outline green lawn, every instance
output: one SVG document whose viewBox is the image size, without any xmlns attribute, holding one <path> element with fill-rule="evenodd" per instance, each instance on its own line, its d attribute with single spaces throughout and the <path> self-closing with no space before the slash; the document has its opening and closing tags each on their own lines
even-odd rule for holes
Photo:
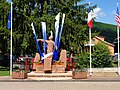
<svg viewBox="0 0 120 90">
<path fill-rule="evenodd" d="M 0 76 L 9 76 L 9 71 L 0 71 Z"/>
<path fill-rule="evenodd" d="M 4 67 L 0 66 L 0 76 L 9 76 L 10 74 L 9 73 L 9 69 L 8 69 Z"/>
</svg>

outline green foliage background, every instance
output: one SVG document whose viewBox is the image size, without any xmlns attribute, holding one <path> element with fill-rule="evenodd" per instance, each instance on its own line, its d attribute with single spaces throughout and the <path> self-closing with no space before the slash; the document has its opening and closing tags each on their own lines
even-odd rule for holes
<svg viewBox="0 0 120 90">
<path fill-rule="evenodd" d="M 63 32 L 61 40 L 61 46 L 63 49 L 70 50 L 78 52 L 81 52 L 84 47 L 84 41 L 88 41 L 88 33 L 87 20 L 86 22 L 87 17 L 87 13 L 88 3 L 84 4 L 77 5 L 77 2 L 82 2 L 85 0 L 13 0 L 13 54 L 19 54 L 17 55 L 29 53 L 30 54 L 37 52 L 37 47 L 36 47 L 34 38 L 30 24 L 33 22 L 36 30 L 37 36 L 39 38 L 44 38 L 42 37 L 41 22 L 44 21 L 45 21 L 47 26 L 47 37 L 49 37 L 51 31 L 55 32 L 54 28 L 55 20 L 55 16 L 60 12 L 61 15 L 60 20 L 61 23 L 62 19 L 62 14 L 65 13 L 66 17 L 65 16 L 65 21 L 64 25 Z M 10 10 L 10 3 L 5 0 L 1 0 L 0 3 L 0 11 L 3 13 L 0 13 L 0 50 L 5 53 L 9 53 L 10 47 L 10 32 L 7 28 L 7 20 L 8 14 Z M 93 6 L 90 8 L 94 8 L 97 6 Z"/>
<path fill-rule="evenodd" d="M 105 37 L 105 41 L 110 42 L 108 43 L 113 43 L 114 41 L 117 37 L 117 26 L 115 25 L 109 24 L 98 22 L 93 22 L 93 26 L 92 31 L 94 32 L 95 31 L 100 33 L 98 34 Z"/>
<path fill-rule="evenodd" d="M 83 52 L 77 55 L 76 56 L 76 63 L 75 64 L 76 68 L 81 70 L 81 71 L 85 69 L 85 68 L 89 68 L 89 62 L 90 60 L 89 55 L 90 57 L 89 52 L 83 51 Z"/>
<path fill-rule="evenodd" d="M 41 22 L 44 21 L 45 21 L 47 26 L 47 37 L 49 37 L 51 31 L 55 32 L 54 27 L 55 20 L 55 16 L 60 12 L 61 15 L 60 20 L 61 21 L 63 12 L 66 15 L 65 20 L 62 37 L 61 40 L 61 48 L 65 49 L 68 51 L 76 51 L 77 54 L 83 53 L 84 49 L 85 51 L 84 42 L 86 41 L 88 42 L 89 40 L 88 35 L 89 37 L 88 31 L 87 20 L 86 22 L 87 17 L 87 13 L 88 3 L 84 4 L 79 4 L 78 6 L 77 2 L 83 3 L 85 0 L 14 0 L 13 3 L 13 54 L 18 54 L 16 55 L 25 54 L 35 54 L 37 51 L 37 46 L 36 48 L 34 37 L 32 31 L 31 24 L 33 21 L 36 31 L 38 39 L 39 38 L 44 38 L 42 37 Z M 0 0 L 0 45 L 0 49 L 2 53 L 7 53 L 7 55 L 10 51 L 10 30 L 7 29 L 7 21 L 8 14 L 10 10 L 10 3 L 5 0 Z M 99 35 L 105 36 L 107 41 L 109 42 L 113 42 L 116 37 L 116 26 L 107 24 L 99 23 L 94 22 L 93 25 L 92 33 L 92 37 L 94 37 L 96 34 L 93 32 L 98 32 L 101 34 Z M 93 64 L 95 68 L 98 61 L 96 60 L 99 60 L 100 67 L 104 67 L 102 65 L 104 62 L 107 67 L 110 64 L 108 52 L 105 52 L 101 54 L 100 51 L 103 52 L 105 48 L 103 48 L 99 49 L 99 46 L 96 45 L 95 47 L 95 51 L 93 55 L 94 58 L 95 56 L 98 57 L 93 59 L 97 61 L 93 61 L 96 63 L 93 63 Z M 96 4 L 95 6 L 92 6 L 91 9 L 96 8 Z M 96 53 L 99 53 L 101 57 L 97 56 L 98 54 Z M 106 57 L 106 60 L 103 58 Z"/>
</svg>

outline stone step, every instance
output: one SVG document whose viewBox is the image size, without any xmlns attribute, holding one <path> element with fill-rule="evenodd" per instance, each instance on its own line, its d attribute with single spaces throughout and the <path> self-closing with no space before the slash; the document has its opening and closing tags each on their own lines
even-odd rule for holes
<svg viewBox="0 0 120 90">
<path fill-rule="evenodd" d="M 41 78 L 46 77 L 50 77 L 48 78 L 53 77 L 72 77 L 72 71 L 69 71 L 65 73 L 47 73 L 35 72 L 31 71 L 33 72 L 28 73 L 28 77 L 43 77 Z"/>
<path fill-rule="evenodd" d="M 71 77 L 28 77 L 29 80 L 71 80 L 73 78 Z"/>
</svg>

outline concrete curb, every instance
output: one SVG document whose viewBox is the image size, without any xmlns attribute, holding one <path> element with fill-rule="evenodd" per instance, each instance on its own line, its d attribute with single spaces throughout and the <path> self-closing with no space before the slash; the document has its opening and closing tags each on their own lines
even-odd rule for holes
<svg viewBox="0 0 120 90">
<path fill-rule="evenodd" d="M 98 79 L 91 80 L 89 79 L 78 79 L 64 80 L 33 80 L 21 79 L 15 80 L 11 79 L 13 80 L 0 80 L 0 82 L 120 82 L 120 80 L 114 79 L 105 79 L 103 80 L 101 79 L 102 80 Z"/>
</svg>

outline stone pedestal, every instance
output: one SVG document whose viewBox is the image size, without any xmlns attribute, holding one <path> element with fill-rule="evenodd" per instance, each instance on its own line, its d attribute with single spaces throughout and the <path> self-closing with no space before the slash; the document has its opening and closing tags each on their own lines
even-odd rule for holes
<svg viewBox="0 0 120 90">
<path fill-rule="evenodd" d="M 36 65 L 36 72 L 44 72 L 44 65 L 42 64 L 40 65 Z"/>
<path fill-rule="evenodd" d="M 66 50 L 61 50 L 60 55 L 59 61 L 60 59 L 63 63 L 64 61 L 64 68 L 66 68 L 66 58 L 67 58 L 66 54 Z"/>
<path fill-rule="evenodd" d="M 44 64 L 40 65 L 38 65 L 35 63 L 34 63 L 33 68 L 34 70 L 35 68 L 37 73 L 38 72 L 44 73 L 45 71 L 45 73 L 49 72 L 60 73 L 64 73 L 65 72 L 66 64 L 66 50 L 62 50 L 60 53 L 60 56 L 59 61 L 60 59 L 62 64 L 55 64 L 55 62 L 53 66 L 52 63 L 52 58 L 51 57 L 53 56 L 48 57 L 44 59 Z M 38 54 L 37 52 L 35 58 L 34 62 L 35 62 L 39 62 L 40 58 L 39 52 Z"/>
<path fill-rule="evenodd" d="M 36 68 L 36 64 L 34 62 L 38 62 L 40 60 L 40 56 L 39 53 L 36 53 L 36 55 L 33 63 L 33 70 L 37 69 Z"/>
<path fill-rule="evenodd" d="M 56 65 L 52 65 L 52 73 L 55 73 L 56 71 Z"/>
<path fill-rule="evenodd" d="M 52 65 L 52 72 L 55 73 L 65 73 L 65 70 L 64 65 Z"/>
<path fill-rule="evenodd" d="M 45 59 L 44 60 L 44 71 L 51 71 L 52 69 L 51 65 L 52 67 L 52 58 L 47 58 Z"/>
<path fill-rule="evenodd" d="M 56 65 L 56 72 L 61 73 L 65 73 L 65 70 L 64 65 Z"/>
</svg>

